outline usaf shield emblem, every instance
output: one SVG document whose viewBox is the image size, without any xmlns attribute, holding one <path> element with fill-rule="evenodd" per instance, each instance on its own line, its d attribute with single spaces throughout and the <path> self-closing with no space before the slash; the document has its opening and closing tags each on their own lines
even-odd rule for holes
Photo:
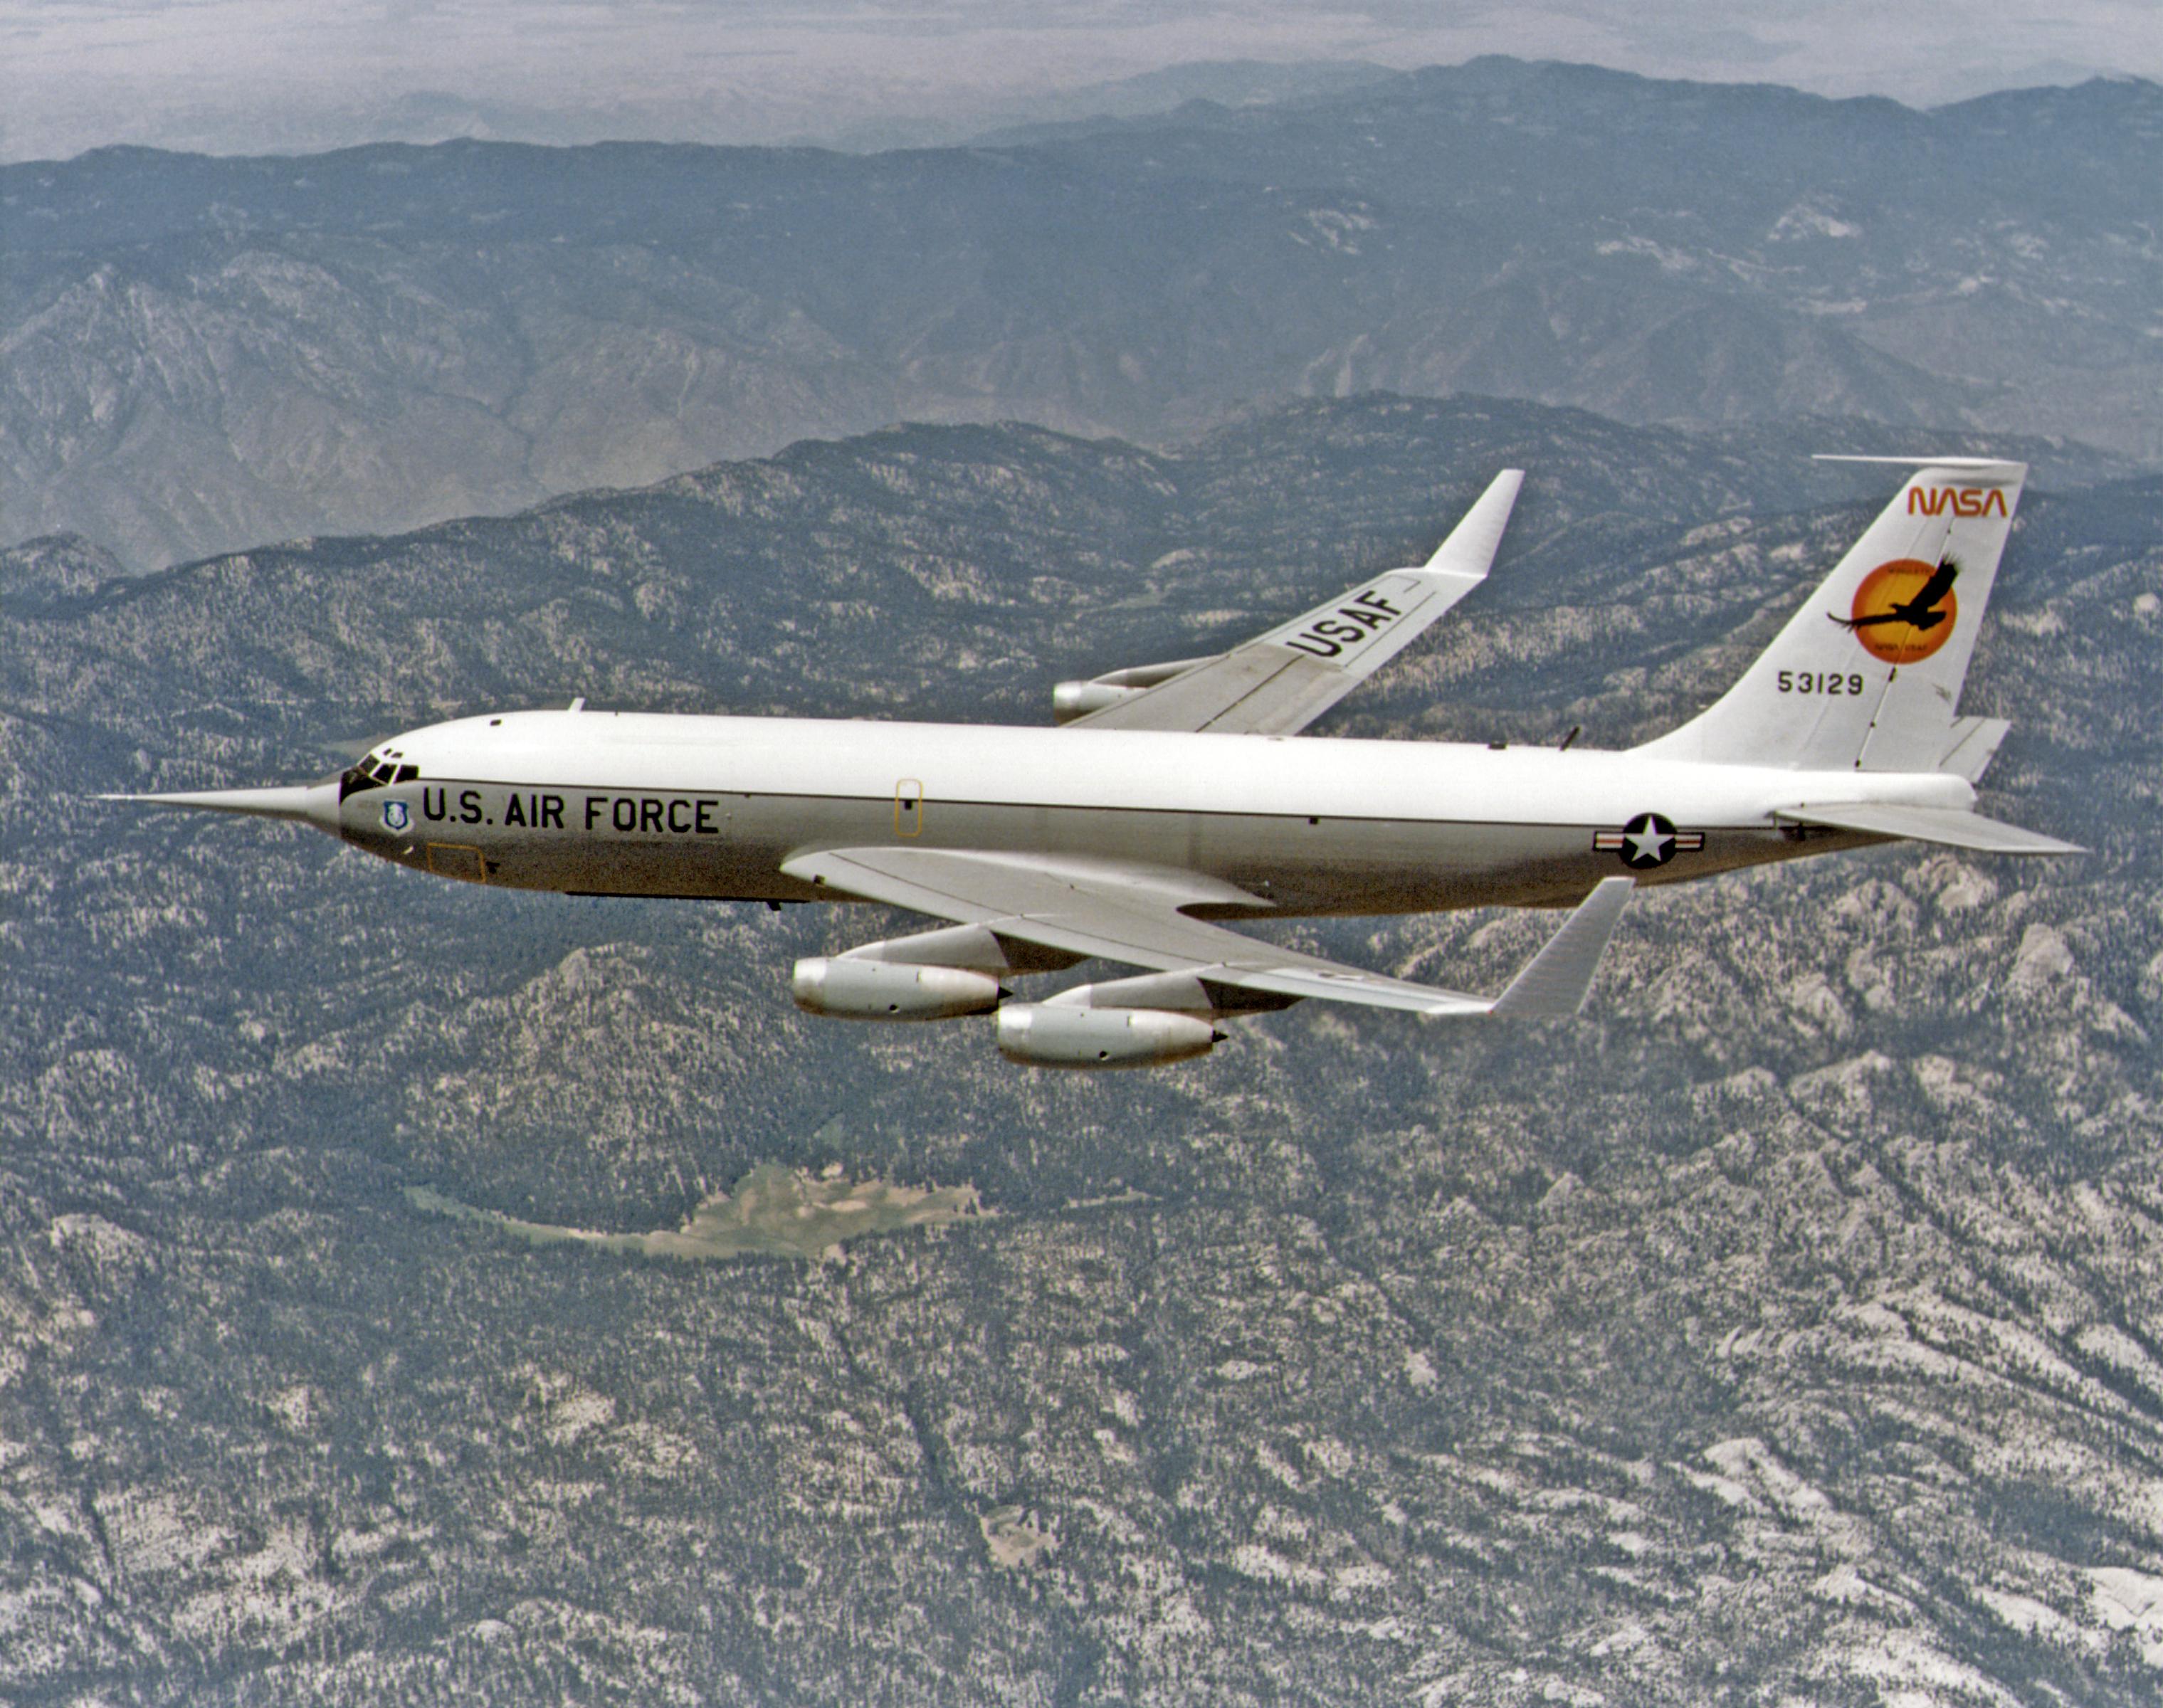
<svg viewBox="0 0 2163 1708">
<path fill-rule="evenodd" d="M 383 808 L 383 820 L 386 827 L 395 832 L 401 832 L 407 829 L 410 822 L 410 813 L 408 804 L 401 799 L 385 802 Z"/>
</svg>

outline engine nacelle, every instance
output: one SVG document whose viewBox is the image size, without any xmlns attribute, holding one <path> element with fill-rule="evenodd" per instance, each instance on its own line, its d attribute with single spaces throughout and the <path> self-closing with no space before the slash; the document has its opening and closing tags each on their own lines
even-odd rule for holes
<svg viewBox="0 0 2163 1708">
<path fill-rule="evenodd" d="M 882 1021 L 924 1021 L 948 1019 L 986 1012 L 996 1006 L 1006 992 L 991 973 L 948 967 L 910 965 L 850 957 L 815 957 L 797 961 L 792 972 L 792 993 L 798 1005 L 813 1014 L 835 1018 Z"/>
<path fill-rule="evenodd" d="M 1025 1065 L 1066 1069 L 1135 1068 L 1171 1064 L 1208 1053 L 1223 1036 L 1208 1021 L 1191 1015 L 1148 1009 L 1097 1009 L 1040 1003 L 1009 1003 L 999 1010 L 997 1024 L 998 1049 L 1008 1060 Z"/>
<path fill-rule="evenodd" d="M 1061 724 L 1110 707 L 1222 655 L 1209 655 L 1112 671 L 1092 678 L 1058 683 L 1052 694 L 1055 720 Z"/>
<path fill-rule="evenodd" d="M 1097 680 L 1072 680 L 1058 683 L 1054 688 L 1052 699 L 1054 721 L 1063 724 L 1139 694 L 1144 689 L 1134 687 L 1122 687 Z"/>
</svg>

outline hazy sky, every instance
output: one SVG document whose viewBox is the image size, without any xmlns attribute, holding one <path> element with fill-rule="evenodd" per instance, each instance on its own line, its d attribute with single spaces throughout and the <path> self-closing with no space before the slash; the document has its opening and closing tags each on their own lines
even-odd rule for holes
<svg viewBox="0 0 2163 1708">
<path fill-rule="evenodd" d="M 440 94 L 483 107 L 481 127 L 744 141 L 831 136 L 868 121 L 908 118 L 1000 120 L 1042 91 L 1107 81 L 1192 60 L 1365 59 L 1397 66 L 1457 61 L 1484 51 L 1583 60 L 1663 76 L 1784 82 L 1827 93 L 1879 92 L 1926 105 L 1995 88 L 2120 71 L 2163 78 L 2163 14 L 2154 0 L 2064 0 L 2019 8 L 1944 0 L 1373 0 L 1329 7 L 1276 0 L 400 0 L 337 7 L 282 0 L 0 0 L 0 152 L 13 159 L 59 156 L 116 140 L 229 151 L 360 139 L 364 135 L 474 127 L 473 116 L 412 98 Z"/>
</svg>

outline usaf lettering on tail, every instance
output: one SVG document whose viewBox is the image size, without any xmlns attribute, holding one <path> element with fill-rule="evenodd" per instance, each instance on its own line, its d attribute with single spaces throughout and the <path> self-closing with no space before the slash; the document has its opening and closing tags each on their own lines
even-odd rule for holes
<svg viewBox="0 0 2163 1708">
<path fill-rule="evenodd" d="M 1223 654 L 1126 668 L 1056 689 L 1057 729 L 598 713 L 573 707 L 466 718 L 395 736 L 343 773 L 307 786 L 123 799 L 308 822 L 415 872 L 542 890 L 745 900 L 870 902 L 930 915 L 932 929 L 797 963 L 791 988 L 810 1012 L 863 1019 L 928 1021 L 992 1012 L 999 1050 L 1029 1065 L 1086 1068 L 1160 1065 L 1208 1053 L 1229 1023 L 1312 998 L 1457 1017 L 1563 1017 L 1579 1009 L 1632 888 L 1900 837 L 1993 854 L 2063 854 L 2068 845 L 1977 815 L 1975 787 L 2007 726 L 1955 711 L 2026 471 L 2013 462 L 1925 460 L 1740 682 L 1680 729 L 1628 752 L 1291 739 L 1411 642 L 1487 576 L 1521 482 L 1501 473 L 1426 563 L 1388 572 Z M 1231 928 L 1239 919 L 1512 905 L 1575 905 L 1562 928 L 1495 997 L 1412 983 L 1278 946 Z M 1093 958 L 1134 969 L 1024 1000 L 1015 986 Z"/>
</svg>

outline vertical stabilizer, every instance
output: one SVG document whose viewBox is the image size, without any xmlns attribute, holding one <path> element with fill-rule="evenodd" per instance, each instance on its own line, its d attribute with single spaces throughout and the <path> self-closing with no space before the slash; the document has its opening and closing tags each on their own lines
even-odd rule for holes
<svg viewBox="0 0 2163 1708">
<path fill-rule="evenodd" d="M 1902 489 L 1737 684 L 1696 719 L 1638 750 L 1687 760 L 1805 768 L 1915 771 L 1979 769 L 1996 742 L 1979 743 L 1976 721 L 1957 718 L 1960 693 L 2026 474 L 2024 464 L 1951 457 L 1935 460 L 1843 458 L 1854 461 L 1898 461 L 1914 470 Z"/>
</svg>

